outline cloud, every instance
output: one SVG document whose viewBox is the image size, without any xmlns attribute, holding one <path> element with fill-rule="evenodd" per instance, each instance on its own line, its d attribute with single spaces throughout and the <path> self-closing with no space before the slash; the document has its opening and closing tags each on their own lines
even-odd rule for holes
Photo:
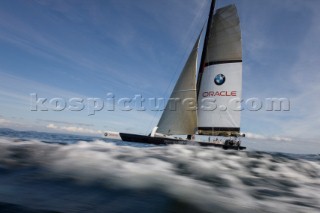
<svg viewBox="0 0 320 213">
<path fill-rule="evenodd" d="M 11 124 L 13 123 L 9 120 L 5 119 L 1 117 L 0 118 L 0 125 L 6 125 Z"/>
<path fill-rule="evenodd" d="M 52 129 L 59 129 L 57 128 L 59 127 L 54 124 L 49 124 L 48 123 L 47 128 Z"/>
<path fill-rule="evenodd" d="M 12 117 L 8 118 L 9 117 L 0 117 L 0 127 L 11 128 L 19 130 L 42 130 L 44 129 L 40 126 L 38 126 L 36 127 L 31 125 L 27 123 L 24 123 L 24 119 Z"/>
<path fill-rule="evenodd" d="M 87 128 L 85 128 L 77 126 L 59 126 L 55 124 L 48 124 L 46 127 L 49 129 L 61 131 L 66 132 L 76 133 L 83 134 L 89 134 L 102 135 L 103 133 L 103 131 L 99 130 L 95 130 Z"/>
<path fill-rule="evenodd" d="M 288 137 L 274 136 L 267 136 L 259 134 L 247 132 L 246 134 L 245 132 L 246 138 L 260 140 L 265 140 L 280 141 L 284 141 L 289 142 L 293 140 L 293 139 Z"/>
<path fill-rule="evenodd" d="M 36 119 L 40 122 L 52 123 L 56 125 L 59 124 L 68 125 L 72 125 L 81 126 L 90 127 L 94 126 L 93 124 L 81 123 L 75 123 L 63 121 L 48 120 L 44 119 Z"/>
</svg>

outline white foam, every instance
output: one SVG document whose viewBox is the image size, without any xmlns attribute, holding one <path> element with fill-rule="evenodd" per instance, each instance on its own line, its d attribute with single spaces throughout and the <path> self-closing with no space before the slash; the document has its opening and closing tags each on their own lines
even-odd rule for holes
<svg viewBox="0 0 320 213">
<path fill-rule="evenodd" d="M 179 200 L 195 205 L 199 208 L 209 212 L 257 212 L 262 211 L 287 212 L 318 212 L 320 196 L 319 192 L 320 188 L 319 172 L 320 168 L 319 161 L 299 160 L 276 155 L 248 152 L 227 151 L 193 146 L 183 146 L 177 145 L 161 147 L 140 148 L 127 146 L 119 146 L 101 141 L 96 141 L 91 143 L 83 142 L 65 146 L 41 143 L 37 141 L 14 142 L 10 139 L 0 138 L 0 166 L 26 166 L 37 165 L 47 169 L 53 177 L 62 178 L 67 177 L 83 183 L 100 182 L 107 188 L 154 189 L 161 191 Z M 18 157 L 12 153 L 25 153 Z M 307 206 L 298 205 L 297 202 L 306 203 Z"/>
</svg>

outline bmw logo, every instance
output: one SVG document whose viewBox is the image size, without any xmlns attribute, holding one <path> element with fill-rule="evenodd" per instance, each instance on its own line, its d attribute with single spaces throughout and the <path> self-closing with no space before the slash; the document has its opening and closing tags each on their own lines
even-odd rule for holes
<svg viewBox="0 0 320 213">
<path fill-rule="evenodd" d="M 214 80 L 215 84 L 219 86 L 224 84 L 226 79 L 224 75 L 222 74 L 218 74 L 215 78 Z"/>
</svg>

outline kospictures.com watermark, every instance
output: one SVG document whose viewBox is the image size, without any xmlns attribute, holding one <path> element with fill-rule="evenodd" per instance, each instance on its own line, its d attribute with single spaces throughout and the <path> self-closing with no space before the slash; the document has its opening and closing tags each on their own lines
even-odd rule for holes
<svg viewBox="0 0 320 213">
<path fill-rule="evenodd" d="M 172 98 L 168 99 L 151 97 L 152 98 L 145 98 L 141 95 L 135 95 L 130 98 L 126 97 L 118 98 L 112 93 L 108 93 L 105 98 L 79 98 L 75 97 L 71 98 L 48 98 L 40 97 L 35 93 L 30 93 L 31 103 L 31 111 L 69 111 L 73 112 L 86 110 L 89 116 L 94 115 L 98 112 L 103 110 L 110 111 L 117 111 L 115 110 L 124 111 L 160 111 L 169 110 L 174 111 L 181 110 L 194 111 L 198 109 L 206 111 L 212 111 L 216 110 L 223 111 L 242 111 L 246 110 L 251 111 L 259 111 L 263 110 L 268 111 L 290 111 L 290 100 L 287 98 L 267 98 L 263 99 L 255 98 L 250 98 L 245 100 L 237 98 L 232 98 L 226 103 L 221 104 L 219 99 L 212 97 L 206 98 L 202 98 L 198 104 L 195 98 L 187 98 L 183 99 L 177 98 Z"/>
</svg>

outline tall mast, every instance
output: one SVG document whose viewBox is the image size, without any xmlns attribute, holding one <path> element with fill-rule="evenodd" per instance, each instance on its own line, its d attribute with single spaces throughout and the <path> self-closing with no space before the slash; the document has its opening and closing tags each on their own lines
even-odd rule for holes
<svg viewBox="0 0 320 213">
<path fill-rule="evenodd" d="M 207 48 L 208 42 L 210 35 L 210 33 L 212 22 L 214 11 L 216 0 L 211 0 L 211 5 L 210 9 L 209 16 L 208 20 L 206 33 L 204 43 L 201 60 L 199 68 L 197 83 L 197 99 L 199 99 L 200 85 L 201 85 L 202 75 L 204 71 L 205 66 L 205 62 L 207 53 Z"/>
</svg>

